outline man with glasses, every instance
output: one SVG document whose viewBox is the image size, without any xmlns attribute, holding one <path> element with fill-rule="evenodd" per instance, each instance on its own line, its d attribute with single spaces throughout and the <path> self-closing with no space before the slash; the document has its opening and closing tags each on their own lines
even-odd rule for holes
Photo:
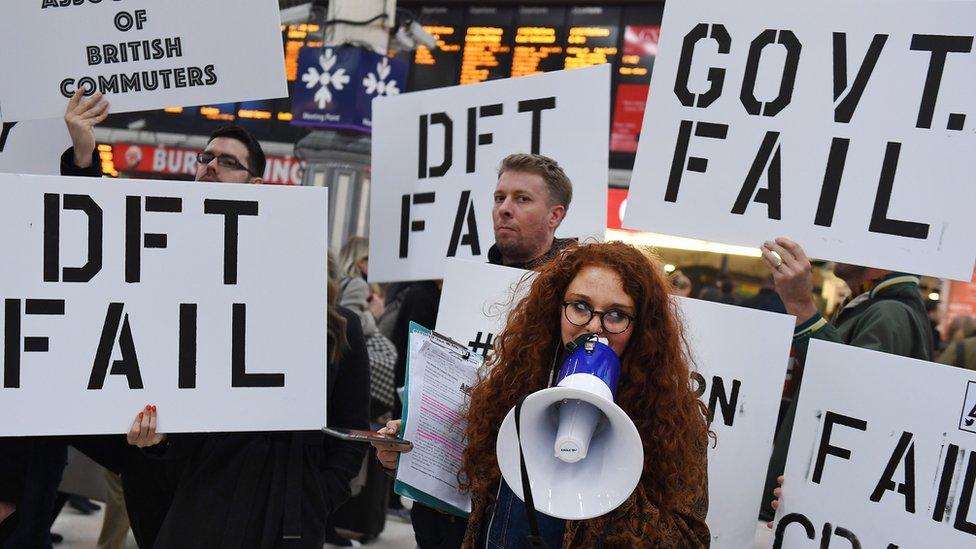
<svg viewBox="0 0 976 549">
<path fill-rule="evenodd" d="M 217 130 L 211 135 L 207 147 L 197 155 L 196 181 L 261 184 L 266 162 L 265 155 L 258 141 L 248 132 L 238 126 L 230 125 Z M 108 116 L 109 104 L 100 91 L 86 100 L 83 95 L 83 91 L 79 90 L 70 98 L 64 119 L 73 144 L 61 157 L 61 175 L 101 177 L 100 163 L 96 151 L 94 128 Z"/>
<path fill-rule="evenodd" d="M 117 441 L 109 441 L 103 437 L 81 437 L 70 442 L 97 461 L 113 469 L 130 471 L 123 487 L 117 475 L 105 477 L 118 504 L 106 508 L 106 523 L 114 523 L 113 530 L 127 531 L 129 523 L 125 508 L 119 501 L 124 490 L 135 537 L 141 546 L 150 546 L 168 509 L 172 494 L 171 480 L 179 469 L 176 464 L 146 458 L 141 452 L 124 447 L 119 452 Z M 35 441 L 29 438 L 10 443 L 26 458 L 18 460 L 27 466 L 20 473 L 25 493 L 21 500 L 31 504 L 19 506 L 18 512 L 23 518 L 9 541 L 31 540 L 42 545 L 48 542 L 51 510 L 66 461 L 67 443 L 56 439 Z M 220 128 L 212 134 L 205 149 L 197 154 L 195 181 L 261 184 L 266 162 L 266 157 L 259 142 L 243 128 L 231 125 Z M 64 119 L 73 145 L 61 156 L 61 174 L 68 176 L 102 177 L 100 162 L 96 149 L 94 127 L 105 120 L 109 113 L 109 104 L 100 91 L 86 99 L 80 89 L 69 99 Z M 5 501 L 13 498 L 0 491 L 0 521 L 14 509 L 14 502 Z"/>
</svg>

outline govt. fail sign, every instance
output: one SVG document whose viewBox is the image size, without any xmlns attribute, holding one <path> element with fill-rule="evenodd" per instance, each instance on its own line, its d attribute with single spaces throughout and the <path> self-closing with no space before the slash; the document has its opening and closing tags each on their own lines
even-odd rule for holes
<svg viewBox="0 0 976 549">
<path fill-rule="evenodd" d="M 976 3 L 952 1 L 830 1 L 809 3 L 751 0 L 737 2 L 692 0 L 668 3 L 632 180 L 625 227 L 755 247 L 777 236 L 789 237 L 803 245 L 810 256 L 873 267 L 969 280 L 976 255 L 972 242 L 976 221 L 972 214 L 976 111 L 976 53 L 973 48 Z"/>
</svg>

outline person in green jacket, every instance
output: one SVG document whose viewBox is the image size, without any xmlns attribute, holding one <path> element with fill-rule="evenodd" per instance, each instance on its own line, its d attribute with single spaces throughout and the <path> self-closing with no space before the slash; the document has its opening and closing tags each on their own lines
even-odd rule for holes
<svg viewBox="0 0 976 549">
<path fill-rule="evenodd" d="M 761 248 L 763 259 L 772 274 L 776 290 L 785 304 L 788 313 L 797 317 L 793 343 L 798 364 L 804 364 L 810 338 L 815 338 L 928 361 L 933 360 L 933 342 L 927 312 L 919 291 L 919 276 L 874 268 L 837 263 L 833 272 L 845 281 L 852 292 L 851 297 L 829 322 L 818 310 L 813 297 L 812 266 L 800 245 L 784 237 L 765 242 Z M 784 471 L 796 409 L 796 397 L 790 404 L 777 434 L 768 472 L 762 516 L 766 520 L 772 519 L 772 510 L 767 504 L 778 484 L 777 479 Z"/>
</svg>

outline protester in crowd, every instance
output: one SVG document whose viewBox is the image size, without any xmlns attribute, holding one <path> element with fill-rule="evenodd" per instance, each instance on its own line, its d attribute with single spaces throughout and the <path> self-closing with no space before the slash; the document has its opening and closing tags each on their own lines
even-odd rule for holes
<svg viewBox="0 0 976 549">
<path fill-rule="evenodd" d="M 238 126 L 231 125 L 219 129 L 212 134 L 206 147 L 197 156 L 196 181 L 238 183 L 261 183 L 266 163 L 266 157 L 258 141 L 248 132 Z M 100 91 L 85 100 L 81 89 L 69 101 L 65 118 L 72 145 L 61 157 L 61 174 L 68 176 L 83 176 L 100 177 L 102 173 L 95 145 L 94 127 L 108 116 L 109 104 Z"/>
<path fill-rule="evenodd" d="M 324 542 L 326 520 L 350 495 L 349 481 L 359 472 L 366 448 L 362 444 L 329 437 L 318 431 L 296 432 L 224 433 L 162 435 L 156 432 L 157 407 L 148 406 L 136 416 L 128 435 L 128 442 L 164 460 L 181 457 L 186 460 L 171 505 L 155 541 L 155 547 L 298 547 L 320 549 Z M 355 313 L 337 306 L 338 287 L 331 277 L 328 286 L 328 313 L 327 416 L 328 426 L 367 429 L 369 381 L 368 360 L 359 320 Z"/>
<path fill-rule="evenodd" d="M 688 385 L 690 372 L 684 349 L 681 323 L 668 295 L 670 286 L 656 261 L 629 245 L 617 242 L 570 247 L 542 268 L 527 295 L 512 309 L 489 363 L 487 377 L 474 388 L 470 402 L 462 473 L 472 493 L 472 511 L 464 542 L 464 547 L 522 547 L 529 532 L 524 505 L 501 478 L 495 455 L 496 438 L 503 418 L 522 396 L 550 386 L 566 345 L 586 332 L 601 335 L 621 358 L 621 375 L 617 403 L 631 417 L 642 436 L 645 464 L 638 487 L 627 501 L 606 516 L 574 523 L 540 515 L 540 529 L 548 547 L 642 546 L 665 547 L 708 547 L 711 538 L 705 520 L 707 509 L 707 411 Z M 391 470 L 395 468 L 401 447 L 377 443 L 380 461 Z M 396 434 L 400 424 L 392 421 L 383 432 Z"/>
<path fill-rule="evenodd" d="M 692 284 L 690 279 L 680 270 L 676 270 L 669 276 L 672 284 L 672 289 L 671 294 L 676 296 L 685 297 L 690 297 L 692 290 Z"/>
<path fill-rule="evenodd" d="M 816 338 L 924 360 L 932 360 L 933 346 L 927 314 L 918 289 L 919 280 L 917 276 L 874 268 L 837 263 L 833 272 L 846 282 L 852 293 L 849 301 L 841 308 L 832 323 L 824 318 L 817 309 L 813 296 L 812 266 L 801 246 L 785 237 L 763 243 L 761 256 L 772 274 L 776 290 L 787 309 L 797 320 L 793 343 L 798 362 L 804 363 L 809 340 Z M 784 471 L 796 409 L 795 397 L 789 406 L 776 438 L 774 449 L 767 475 L 763 517 L 769 521 L 773 516 L 765 502 L 776 486 L 776 479 Z"/>
<path fill-rule="evenodd" d="M 755 309 L 785 314 L 787 310 L 782 300 L 776 292 L 773 276 L 769 276 L 764 279 L 761 287 L 758 293 L 754 296 L 743 302 L 743 306 Z"/>
<path fill-rule="evenodd" d="M 539 154 L 516 153 L 506 156 L 499 165 L 492 214 L 495 242 L 487 252 L 489 263 L 524 269 L 538 269 L 574 240 L 555 238 L 555 232 L 565 217 L 572 198 L 572 182 L 555 160 Z M 429 328 L 435 325 L 442 281 L 428 281 L 414 284 L 404 296 L 399 317 L 392 338 L 399 352 L 397 368 L 397 386 L 402 386 L 405 379 L 408 327 L 410 320 Z M 422 549 L 459 547 L 466 529 L 465 520 L 416 503 L 410 513 L 418 545 Z M 390 502 L 395 513 L 403 514 L 398 508 L 399 498 L 393 493 Z"/>
</svg>

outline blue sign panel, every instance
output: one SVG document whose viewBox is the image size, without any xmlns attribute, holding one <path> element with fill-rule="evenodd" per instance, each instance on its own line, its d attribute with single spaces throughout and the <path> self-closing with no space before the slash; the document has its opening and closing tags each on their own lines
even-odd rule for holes
<svg viewBox="0 0 976 549">
<path fill-rule="evenodd" d="M 292 109 L 294 125 L 338 129 L 349 129 L 370 132 L 372 124 L 371 102 L 376 97 L 395 95 L 402 92 L 406 82 L 407 68 L 405 63 L 365 49 L 349 46 L 335 47 L 303 47 L 299 55 L 299 76 L 294 85 Z"/>
</svg>

